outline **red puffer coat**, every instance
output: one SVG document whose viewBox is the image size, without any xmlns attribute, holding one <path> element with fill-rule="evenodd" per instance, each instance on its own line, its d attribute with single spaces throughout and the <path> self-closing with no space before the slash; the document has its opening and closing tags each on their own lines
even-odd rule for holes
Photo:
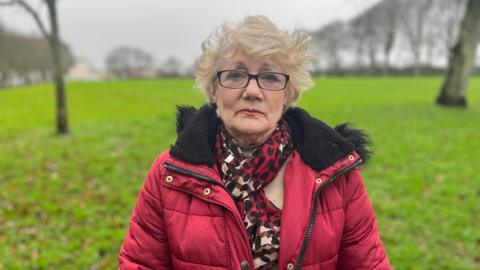
<svg viewBox="0 0 480 270">
<path fill-rule="evenodd" d="M 179 137 L 171 150 L 160 155 L 153 164 L 138 197 L 131 219 L 130 226 L 120 252 L 119 269 L 253 269 L 253 262 L 247 233 L 234 202 L 222 185 L 214 160 L 212 144 L 218 120 L 212 107 L 205 106 L 196 111 L 190 108 L 181 110 L 179 114 L 178 127 Z M 292 109 L 286 112 L 285 118 L 289 124 L 291 136 L 296 150 L 287 165 L 284 176 L 284 201 L 281 217 L 281 230 L 278 269 L 391 269 L 377 230 L 376 220 L 357 166 L 362 162 L 364 138 L 358 137 L 359 133 L 342 126 L 334 130 L 299 109 Z"/>
</svg>

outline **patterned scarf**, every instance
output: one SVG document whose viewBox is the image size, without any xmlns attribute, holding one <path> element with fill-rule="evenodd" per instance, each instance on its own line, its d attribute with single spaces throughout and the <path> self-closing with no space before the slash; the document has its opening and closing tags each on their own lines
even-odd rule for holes
<svg viewBox="0 0 480 270">
<path fill-rule="evenodd" d="M 227 131 L 222 123 L 219 128 L 216 140 L 216 150 L 217 164 L 220 169 L 225 188 L 230 192 L 242 217 L 249 238 L 253 256 L 255 269 L 272 269 L 277 262 L 280 242 L 280 220 L 281 210 L 274 206 L 265 195 L 263 188 L 273 180 L 287 159 L 293 152 L 293 145 L 289 136 L 287 123 L 283 119 L 278 122 L 277 127 L 268 139 L 254 150 L 248 158 L 242 154 L 242 150 Z"/>
</svg>

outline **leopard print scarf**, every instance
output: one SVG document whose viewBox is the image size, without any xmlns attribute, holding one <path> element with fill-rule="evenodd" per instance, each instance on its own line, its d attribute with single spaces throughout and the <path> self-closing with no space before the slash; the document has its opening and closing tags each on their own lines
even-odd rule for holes
<svg viewBox="0 0 480 270">
<path fill-rule="evenodd" d="M 259 146 L 247 157 L 242 154 L 242 150 L 227 131 L 222 122 L 217 133 L 216 144 L 217 164 L 220 171 L 225 188 L 230 192 L 242 217 L 249 238 L 253 256 L 255 269 L 273 269 L 277 263 L 280 240 L 280 220 L 281 210 L 271 203 L 262 189 L 273 180 L 287 159 L 293 152 L 293 145 L 289 136 L 287 123 L 282 118 L 272 134 L 263 144 Z"/>
</svg>

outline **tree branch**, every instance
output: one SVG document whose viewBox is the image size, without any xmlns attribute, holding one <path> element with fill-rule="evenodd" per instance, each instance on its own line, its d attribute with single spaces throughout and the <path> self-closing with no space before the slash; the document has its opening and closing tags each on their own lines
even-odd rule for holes
<svg viewBox="0 0 480 270">
<path fill-rule="evenodd" d="M 0 1 L 0 6 L 10 6 L 15 4 L 15 1 Z"/>
<path fill-rule="evenodd" d="M 9 1 L 0 1 L 0 6 L 13 6 L 15 5 L 20 7 L 23 8 L 26 12 L 30 14 L 38 26 L 43 36 L 49 40 L 51 39 L 51 36 L 47 31 L 43 23 L 40 18 L 39 13 L 33 9 L 33 7 L 23 0 L 11 0 Z"/>
</svg>

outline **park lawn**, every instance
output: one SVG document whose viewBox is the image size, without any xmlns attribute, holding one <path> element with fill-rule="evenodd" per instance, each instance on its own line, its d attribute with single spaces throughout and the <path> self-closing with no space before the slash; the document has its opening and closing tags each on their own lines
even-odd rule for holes
<svg viewBox="0 0 480 270">
<path fill-rule="evenodd" d="M 201 105 L 205 100 L 200 91 L 193 89 L 193 80 L 170 79 L 155 81 L 117 81 L 69 83 L 67 87 L 71 134 L 67 136 L 54 136 L 53 88 L 50 84 L 0 91 L 0 269 L 115 269 L 119 248 L 129 222 L 129 216 L 146 173 L 152 161 L 175 140 L 175 105 L 180 104 Z M 432 104 L 441 82 L 439 77 L 425 78 L 318 78 L 314 87 L 304 94 L 299 106 L 332 125 L 347 121 L 355 124 L 370 134 L 375 155 L 363 168 L 364 180 L 375 209 L 381 234 L 392 265 L 397 269 L 480 269 L 480 177 L 477 171 L 480 161 L 480 78 L 471 80 L 468 96 L 469 110 L 439 108 Z"/>
</svg>

